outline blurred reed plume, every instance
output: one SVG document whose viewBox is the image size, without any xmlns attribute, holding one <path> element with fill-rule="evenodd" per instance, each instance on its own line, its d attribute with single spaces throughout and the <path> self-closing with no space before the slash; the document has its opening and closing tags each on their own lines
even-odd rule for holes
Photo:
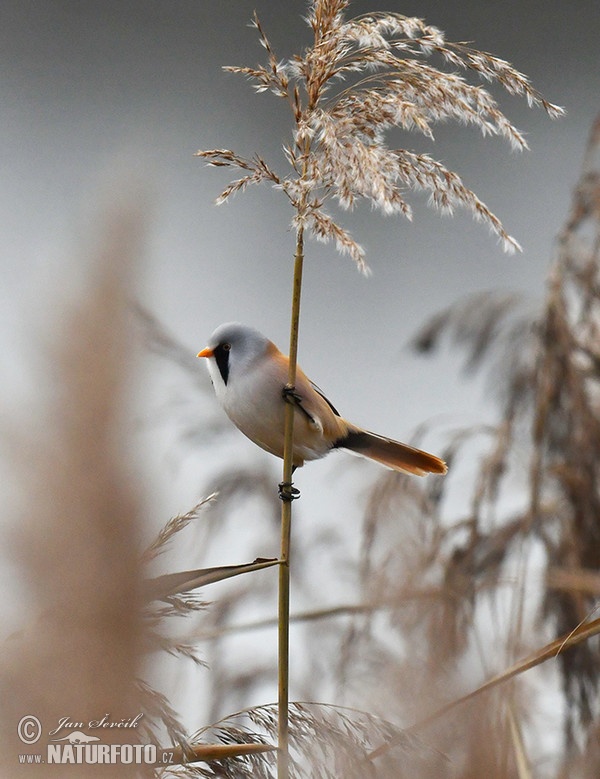
<svg viewBox="0 0 600 779">
<path fill-rule="evenodd" d="M 415 348 L 428 353 L 449 336 L 466 351 L 468 367 L 488 372 L 501 409 L 497 425 L 460 430 L 453 434 L 446 455 L 449 465 L 460 473 L 461 488 L 451 500 L 452 481 L 422 485 L 391 474 L 383 476 L 371 491 L 365 515 L 361 572 L 365 601 L 378 605 L 353 621 L 342 642 L 340 678 L 351 679 L 358 664 L 386 678 L 385 690 L 365 688 L 365 705 L 415 724 L 417 732 L 450 758 L 450 764 L 419 777 L 598 776 L 600 625 L 597 612 L 600 570 L 598 464 L 600 456 L 600 398 L 598 332 L 600 309 L 600 117 L 593 127 L 570 214 L 558 236 L 544 303 L 534 312 L 519 296 L 491 291 L 455 305 L 433 319 L 415 339 Z M 456 709 L 456 716 L 442 715 L 448 703 L 496 672 L 529 654 L 534 662 L 556 658 L 556 664 L 524 677 L 520 675 Z M 570 647 L 569 636 L 588 625 L 586 640 Z M 564 636 L 549 654 L 541 649 L 550 637 Z M 473 475 L 462 467 L 476 457 Z"/>
<path fill-rule="evenodd" d="M 140 649 L 138 536 L 141 506 L 123 433 L 130 374 L 131 348 L 128 303 L 128 283 L 140 251 L 143 228 L 142 211 L 130 204 L 112 209 L 105 219 L 105 230 L 79 263 L 88 270 L 85 286 L 76 302 L 65 303 L 57 317 L 44 322 L 45 332 L 38 337 L 45 350 L 45 391 L 44 408 L 7 431 L 15 479 L 20 487 L 20 510 L 5 542 L 20 578 L 16 591 L 26 593 L 21 630 L 5 642 L 0 670 L 4 775 L 15 775 L 19 769 L 16 753 L 38 752 L 61 717 L 84 723 L 108 715 L 116 719 L 135 717 L 141 709 L 135 687 Z M 29 713 L 41 720 L 44 735 L 38 745 L 27 747 L 17 740 L 17 722 Z M 110 775 L 114 767 L 78 766 L 78 777 Z M 57 766 L 25 767 L 39 776 L 56 776 Z M 123 731 L 103 730 L 103 742 L 123 742 Z M 131 766 L 121 766 L 120 776 L 134 776 Z M 136 731 L 127 733 L 134 744 Z"/>
</svg>

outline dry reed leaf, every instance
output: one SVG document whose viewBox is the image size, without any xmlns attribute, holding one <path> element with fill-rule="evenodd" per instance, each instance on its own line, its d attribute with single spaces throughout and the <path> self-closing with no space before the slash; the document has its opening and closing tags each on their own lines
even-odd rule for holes
<svg viewBox="0 0 600 779">
<path fill-rule="evenodd" d="M 494 676 L 476 689 L 450 702 L 411 727 L 411 731 L 421 729 L 432 722 L 446 715 L 457 707 L 462 705 L 525 672 L 549 660 L 558 658 L 567 650 L 589 640 L 592 637 L 600 635 L 600 618 L 591 622 L 579 626 L 566 635 L 553 641 L 532 653 L 527 657 Z M 389 751 L 394 745 L 394 740 L 389 743 L 381 745 L 370 753 L 369 758 L 374 760 Z"/>
<path fill-rule="evenodd" d="M 144 582 L 144 592 L 146 597 L 151 600 L 164 598 L 228 579 L 239 575 L 265 569 L 281 563 L 279 559 L 265 559 L 257 558 L 254 562 L 245 564 L 207 568 L 162 575 Z"/>
<path fill-rule="evenodd" d="M 190 745 L 188 749 L 184 750 L 178 749 L 167 753 L 170 761 L 171 757 L 174 762 L 180 762 L 186 764 L 196 762 L 213 762 L 251 755 L 256 755 L 276 751 L 277 747 L 266 744 L 256 744 L 247 743 L 243 744 L 196 744 Z"/>
<path fill-rule="evenodd" d="M 580 592 L 595 596 L 600 596 L 600 572 L 578 569 L 553 568 L 548 570 L 546 577 L 547 587 L 551 589 L 561 590 L 573 593 Z"/>
<path fill-rule="evenodd" d="M 506 704 L 506 711 L 509 723 L 511 736 L 516 760 L 517 770 L 517 775 L 518 779 L 533 779 L 533 775 L 531 771 L 523 737 L 517 718 L 510 704 Z"/>
</svg>

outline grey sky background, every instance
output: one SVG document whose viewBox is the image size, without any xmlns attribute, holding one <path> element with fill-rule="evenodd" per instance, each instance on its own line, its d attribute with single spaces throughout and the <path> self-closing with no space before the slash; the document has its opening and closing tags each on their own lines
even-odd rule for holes
<svg viewBox="0 0 600 779">
<path fill-rule="evenodd" d="M 248 156 L 254 152 L 282 166 L 281 144 L 289 139 L 290 121 L 285 104 L 269 94 L 256 95 L 243 78 L 220 71 L 227 64 L 254 65 L 264 54 L 248 24 L 255 7 L 279 57 L 285 59 L 308 42 L 308 29 L 301 18 L 307 6 L 299 0 L 182 0 L 143 2 L 60 0 L 4 0 L 0 9 L 0 161 L 0 230 L 3 237 L 0 259 L 0 363 L 4 396 L 34 398 L 42 389 L 32 367 L 42 334 L 60 300 L 75 288 L 77 248 L 110 184 L 119 188 L 133 175 L 149 189 L 152 202 L 146 262 L 141 270 L 138 297 L 195 354 L 218 324 L 234 318 L 260 328 L 285 350 L 287 346 L 293 247 L 289 209 L 280 194 L 267 189 L 255 189 L 217 209 L 211 202 L 230 177 L 192 157 L 196 149 L 226 147 Z M 348 418 L 378 432 L 406 439 L 424 420 L 441 419 L 458 426 L 494 411 L 478 384 L 471 385 L 458 376 L 461 355 L 451 350 L 432 360 L 417 359 L 405 348 L 408 338 L 434 313 L 465 295 L 488 288 L 515 289 L 540 298 L 556 235 L 566 215 L 590 126 L 600 107 L 600 4 L 595 0 L 444 1 L 376 0 L 351 4 L 350 14 L 384 9 L 421 17 L 444 30 L 449 40 L 462 40 L 509 60 L 550 100 L 567 108 L 567 117 L 556 121 L 493 88 L 502 108 L 528 138 L 532 151 L 518 155 L 497 138 L 482 139 L 474 129 L 440 126 L 434 146 L 417 136 L 397 136 L 397 143 L 428 151 L 462 176 L 524 247 L 523 255 L 505 256 L 493 237 L 464 213 L 445 219 L 421 205 L 412 224 L 359 209 L 341 220 L 366 249 L 373 276 L 367 279 L 330 247 L 308 243 L 299 362 Z M 341 459 L 333 465 L 311 465 L 297 476 L 303 491 L 302 510 L 326 521 L 343 488 L 327 483 L 328 499 L 321 501 L 324 477 L 339 474 Z M 196 479 L 174 490 L 172 474 L 159 466 L 166 455 L 157 444 L 154 490 L 165 493 L 164 510 L 185 511 L 198 498 Z M 240 458 L 252 450 L 240 437 Z M 442 439 L 425 438 L 434 450 Z M 221 556 L 208 564 L 232 563 Z"/>
</svg>

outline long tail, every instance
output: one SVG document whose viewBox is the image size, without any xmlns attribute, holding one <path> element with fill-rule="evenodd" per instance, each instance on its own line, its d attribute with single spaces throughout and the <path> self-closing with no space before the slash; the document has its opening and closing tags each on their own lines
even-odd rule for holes
<svg viewBox="0 0 600 779">
<path fill-rule="evenodd" d="M 347 435 L 336 442 L 335 447 L 346 449 L 378 462 L 394 470 L 415 475 L 423 476 L 429 473 L 440 474 L 445 474 L 447 470 L 446 463 L 436 456 L 426 452 L 394 440 L 351 426 Z"/>
</svg>

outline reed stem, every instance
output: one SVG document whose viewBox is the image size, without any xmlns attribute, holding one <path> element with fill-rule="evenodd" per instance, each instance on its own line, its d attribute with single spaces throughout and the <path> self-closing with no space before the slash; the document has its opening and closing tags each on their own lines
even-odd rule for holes
<svg viewBox="0 0 600 779">
<path fill-rule="evenodd" d="M 289 775 L 289 634 L 290 612 L 290 581 L 292 500 L 283 500 L 282 505 L 281 530 L 281 563 L 279 567 L 278 628 L 278 779 L 288 779 Z M 296 375 L 301 292 L 304 252 L 303 229 L 301 225 L 298 229 L 294 268 L 290 333 L 288 387 L 294 388 Z M 293 403 L 286 403 L 285 412 L 283 478 L 283 483 L 291 485 L 293 469 L 293 432 L 295 412 Z"/>
</svg>

